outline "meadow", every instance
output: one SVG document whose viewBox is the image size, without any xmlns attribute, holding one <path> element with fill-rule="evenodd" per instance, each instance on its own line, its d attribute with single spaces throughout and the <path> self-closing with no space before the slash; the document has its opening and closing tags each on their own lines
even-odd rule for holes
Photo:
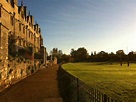
<svg viewBox="0 0 136 102">
<path fill-rule="evenodd" d="M 68 72 L 77 77 L 81 80 L 83 81 L 90 86 L 96 88 L 103 93 L 108 95 L 109 96 L 119 100 L 123 102 L 136 102 L 136 64 L 132 62 L 128 68 L 127 64 L 123 64 L 121 67 L 119 63 L 66 63 L 68 64 L 63 64 L 62 67 L 63 68 Z"/>
</svg>

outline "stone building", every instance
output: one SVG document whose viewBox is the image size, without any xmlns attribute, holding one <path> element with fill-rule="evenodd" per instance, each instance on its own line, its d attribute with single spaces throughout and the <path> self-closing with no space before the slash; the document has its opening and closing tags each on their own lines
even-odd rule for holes
<svg viewBox="0 0 136 102">
<path fill-rule="evenodd" d="M 38 70 L 39 66 L 38 65 L 34 67 L 34 60 L 22 61 L 21 62 L 18 56 L 18 59 L 16 57 L 13 59 L 11 61 L 9 56 L 11 53 L 11 51 L 13 55 L 17 54 L 18 55 L 22 52 L 22 56 L 24 53 L 25 57 L 28 55 L 29 55 L 29 58 L 34 58 L 34 53 L 40 53 L 45 56 L 42 58 L 46 58 L 46 49 L 47 48 L 43 47 L 43 39 L 41 34 L 41 30 L 39 24 L 35 23 L 34 18 L 28 11 L 26 6 L 24 6 L 22 2 L 20 6 L 18 6 L 18 0 L 0 0 L 0 91 L 2 90 L 11 84 L 25 77 L 26 77 L 35 71 Z M 43 63 L 46 63 L 46 59 L 41 59 L 45 62 Z"/>
<path fill-rule="evenodd" d="M 8 55 L 8 43 L 10 44 L 14 42 L 16 47 L 11 49 L 14 50 L 18 52 L 18 50 L 22 48 L 31 47 L 33 52 L 33 53 L 38 52 L 40 52 L 40 48 L 43 43 L 42 44 L 43 40 L 41 34 L 41 30 L 39 25 L 38 24 L 34 22 L 34 18 L 30 13 L 30 12 L 28 13 L 27 7 L 22 4 L 24 3 L 21 3 L 21 6 L 18 6 L 18 0 L 0 0 L 0 56 L 1 54 L 0 59 L 6 59 Z"/>
</svg>

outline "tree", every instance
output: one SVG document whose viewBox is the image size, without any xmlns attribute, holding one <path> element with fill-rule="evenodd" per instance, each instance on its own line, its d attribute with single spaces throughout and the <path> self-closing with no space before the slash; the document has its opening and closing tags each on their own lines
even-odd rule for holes
<svg viewBox="0 0 136 102">
<path fill-rule="evenodd" d="M 52 53 L 53 56 L 57 56 L 58 54 L 58 48 L 53 48 Z"/>
<path fill-rule="evenodd" d="M 118 50 L 116 53 L 117 55 L 120 59 L 120 66 L 122 66 L 122 57 L 125 55 L 123 50 Z"/>
<path fill-rule="evenodd" d="M 130 52 L 129 52 L 128 56 L 130 61 L 134 62 L 135 60 L 136 62 L 136 53 L 132 51 Z"/>
<path fill-rule="evenodd" d="M 117 59 L 116 53 L 115 55 L 112 51 L 110 54 L 109 52 L 109 61 L 113 62 L 111 61 L 117 61 L 118 57 Z"/>
<path fill-rule="evenodd" d="M 73 61 L 76 62 L 82 62 L 87 61 L 87 59 L 89 56 L 86 49 L 83 47 L 81 48 L 76 49 L 78 50 L 71 49 L 71 54 L 70 52 L 72 59 L 73 57 Z"/>
<path fill-rule="evenodd" d="M 97 54 L 97 55 L 100 62 L 108 61 L 109 59 L 108 53 L 107 53 L 103 51 L 102 51 Z"/>
<path fill-rule="evenodd" d="M 70 61 L 70 55 L 63 54 L 60 59 L 59 62 L 65 62 L 66 63 Z"/>
<path fill-rule="evenodd" d="M 89 58 L 91 62 L 98 62 L 99 60 L 98 56 L 97 55 L 95 50 L 94 53 L 92 51 L 91 54 L 90 58 Z"/>
<path fill-rule="evenodd" d="M 70 52 L 71 57 L 71 61 L 76 62 L 78 58 L 77 57 L 77 51 L 73 49 L 71 49 L 71 54 Z"/>
<path fill-rule="evenodd" d="M 58 50 L 58 48 L 53 48 L 51 52 L 50 51 L 51 54 L 50 59 L 53 59 L 54 61 L 54 57 L 56 57 L 58 61 L 58 63 L 61 63 L 62 59 L 63 52 L 61 51 L 63 50 Z"/>
</svg>

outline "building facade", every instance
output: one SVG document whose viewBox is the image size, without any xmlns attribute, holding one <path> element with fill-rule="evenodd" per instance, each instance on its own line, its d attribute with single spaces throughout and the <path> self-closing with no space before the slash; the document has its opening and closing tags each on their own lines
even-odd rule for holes
<svg viewBox="0 0 136 102">
<path fill-rule="evenodd" d="M 18 0 L 0 0 L 0 91 L 9 86 L 13 83 L 17 81 L 26 77 L 35 71 L 37 71 L 39 67 L 38 63 L 39 65 L 40 60 L 43 60 L 45 64 L 46 60 L 46 49 L 47 48 L 43 47 L 43 39 L 41 33 L 41 29 L 39 25 L 40 24 L 35 23 L 34 18 L 28 11 L 26 6 L 24 6 L 22 2 L 20 6 L 18 6 Z M 43 59 L 34 60 L 34 55 L 35 53 L 39 53 L 45 56 L 41 58 Z M 25 60 L 23 59 L 20 63 L 20 59 L 23 57 L 27 59 L 28 58 L 32 58 L 32 60 Z M 17 55 L 19 57 L 16 57 L 16 53 Z M 15 57 L 13 56 L 14 54 L 15 56 Z"/>
<path fill-rule="evenodd" d="M 7 59 L 8 53 L 8 48 L 9 44 L 13 43 L 14 41 L 15 45 L 15 48 L 12 48 L 12 50 L 16 50 L 17 51 L 22 48 L 31 47 L 34 53 L 36 52 L 40 52 L 40 49 L 43 44 L 43 41 L 41 33 L 41 29 L 39 25 L 40 24 L 35 23 L 34 18 L 30 13 L 29 11 L 28 13 L 27 7 L 23 5 L 23 3 L 22 2 L 20 6 L 18 6 L 18 0 L 0 0 L 0 53 L 1 57 L 0 59 Z"/>
</svg>

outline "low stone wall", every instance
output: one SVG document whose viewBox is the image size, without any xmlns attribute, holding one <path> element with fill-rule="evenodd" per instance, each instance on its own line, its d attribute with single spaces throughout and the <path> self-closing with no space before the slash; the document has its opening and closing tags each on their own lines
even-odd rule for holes
<svg viewBox="0 0 136 102">
<path fill-rule="evenodd" d="M 33 63 L 31 61 L 27 60 L 22 61 L 18 59 L 13 59 L 15 60 L 9 60 L 8 63 L 2 63 L 1 61 L 0 66 L 0 91 L 1 91 L 13 84 L 25 78 L 35 72 L 40 68 L 40 64 L 37 60 L 35 63 L 37 63 L 33 65 Z"/>
</svg>

